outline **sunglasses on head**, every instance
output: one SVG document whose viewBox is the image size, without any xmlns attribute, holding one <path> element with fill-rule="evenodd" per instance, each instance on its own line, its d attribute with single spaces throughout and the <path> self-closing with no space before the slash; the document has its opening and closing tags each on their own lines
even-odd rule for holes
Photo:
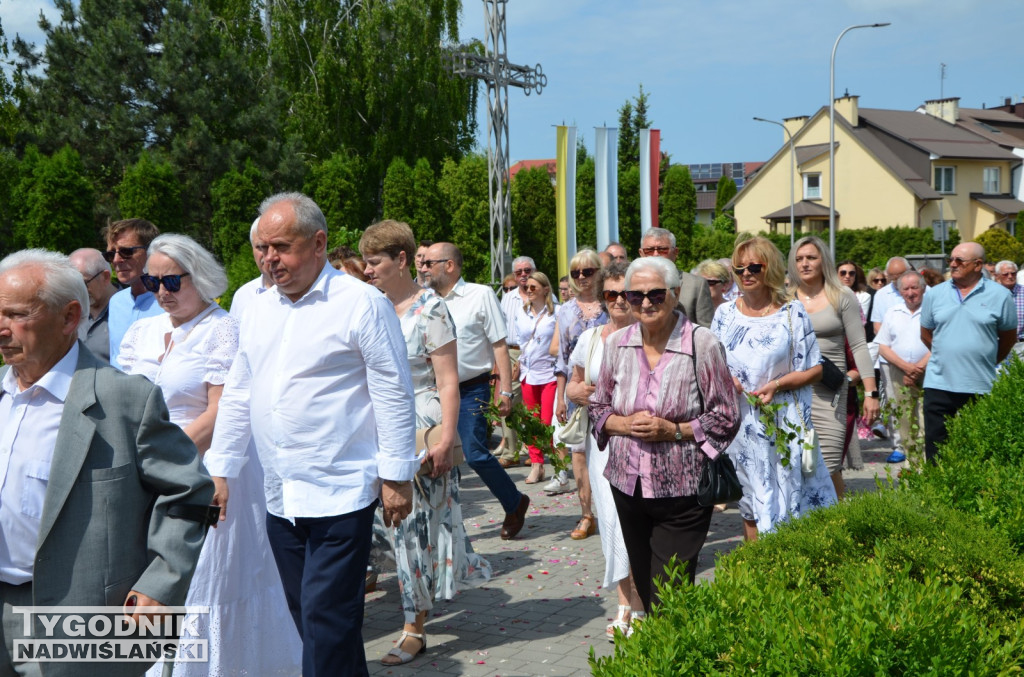
<svg viewBox="0 0 1024 677">
<path fill-rule="evenodd" d="M 578 279 L 581 277 L 588 278 L 592 276 L 597 272 L 598 268 L 584 268 L 582 269 L 577 269 L 570 271 L 570 276 L 574 279 Z"/>
<path fill-rule="evenodd" d="M 119 247 L 103 252 L 103 258 L 108 262 L 114 262 L 115 255 L 119 255 L 123 259 L 127 259 L 131 258 L 136 250 L 144 250 L 148 247 L 142 246 L 132 246 L 130 247 Z"/>
<path fill-rule="evenodd" d="M 750 273 L 752 275 L 758 275 L 765 268 L 765 264 L 761 263 L 751 263 L 744 267 L 740 267 L 734 266 L 733 269 L 736 275 L 739 276 L 743 275 L 745 271 Z"/>
<path fill-rule="evenodd" d="M 146 290 L 153 293 L 157 293 L 161 283 L 168 292 L 173 293 L 180 291 L 182 278 L 189 276 L 191 273 L 181 273 L 183 274 L 167 275 L 162 277 L 158 277 L 150 275 L 142 275 L 140 279 Z"/>
<path fill-rule="evenodd" d="M 604 299 L 607 303 L 615 303 L 619 297 L 626 299 L 626 291 L 607 290 L 603 290 L 602 294 Z"/>
<path fill-rule="evenodd" d="M 623 292 L 627 302 L 632 306 L 641 306 L 645 297 L 653 307 L 662 304 L 666 299 L 668 290 L 664 288 L 659 289 L 654 289 L 644 292 L 632 290 Z"/>
</svg>

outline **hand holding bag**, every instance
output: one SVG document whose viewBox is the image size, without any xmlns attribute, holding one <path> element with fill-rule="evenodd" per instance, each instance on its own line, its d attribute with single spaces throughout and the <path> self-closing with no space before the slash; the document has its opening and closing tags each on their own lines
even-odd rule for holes
<svg viewBox="0 0 1024 677">
<path fill-rule="evenodd" d="M 556 436 L 558 441 L 570 447 L 582 445 L 585 441 L 590 427 L 590 421 L 586 406 L 581 406 L 576 407 L 563 426 L 557 429 Z M 597 346 L 601 340 L 600 333 L 602 328 L 598 327 L 591 333 L 584 370 L 584 383 L 592 386 L 592 379 L 590 369 L 590 365 Z"/>
<path fill-rule="evenodd" d="M 417 429 L 416 434 L 416 455 L 418 456 L 421 450 L 429 450 L 431 446 L 437 442 L 437 437 L 440 433 L 440 425 L 436 425 Z M 464 454 L 460 438 L 456 435 L 455 441 L 452 448 L 453 466 L 457 466 L 464 462 Z M 419 475 L 430 475 L 433 471 L 433 461 L 428 456 L 425 462 L 421 464 L 420 468 L 417 473 Z"/>
<path fill-rule="evenodd" d="M 715 505 L 737 501 L 742 497 L 743 491 L 734 464 L 726 453 L 720 453 L 713 459 L 707 458 L 698 481 L 697 498 L 698 504 L 704 507 L 711 507 Z M 700 412 L 704 411 L 704 401 L 697 374 L 696 348 L 695 335 L 698 328 L 694 327 L 692 339 L 691 354 L 693 361 L 695 383 L 697 388 Z"/>
</svg>

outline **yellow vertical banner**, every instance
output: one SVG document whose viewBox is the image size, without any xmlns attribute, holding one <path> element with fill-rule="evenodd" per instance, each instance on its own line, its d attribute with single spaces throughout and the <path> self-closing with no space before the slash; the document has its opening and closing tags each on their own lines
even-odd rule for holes
<svg viewBox="0 0 1024 677">
<path fill-rule="evenodd" d="M 569 262 L 576 252 L 575 213 L 576 155 L 576 127 L 556 126 L 556 220 L 558 279 L 569 274 Z"/>
</svg>

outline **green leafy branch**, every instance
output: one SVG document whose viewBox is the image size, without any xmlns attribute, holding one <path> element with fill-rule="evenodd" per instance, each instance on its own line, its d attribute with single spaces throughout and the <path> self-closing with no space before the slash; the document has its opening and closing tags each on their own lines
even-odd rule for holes
<svg viewBox="0 0 1024 677">
<path fill-rule="evenodd" d="M 488 405 L 486 416 L 492 426 L 500 426 L 502 422 L 516 432 L 521 443 L 513 452 L 515 461 L 519 462 L 522 445 L 534 446 L 544 451 L 548 451 L 547 457 L 556 472 L 571 469 L 571 464 L 567 446 L 560 442 L 556 445 L 552 444 L 554 430 L 554 426 L 544 424 L 539 416 L 539 405 L 529 410 L 522 401 L 513 404 L 510 414 L 502 420 L 497 406 L 492 400 Z"/>
<path fill-rule="evenodd" d="M 789 467 L 790 463 L 789 444 L 794 441 L 799 441 L 804 449 L 809 451 L 813 449 L 813 445 L 806 441 L 805 431 L 802 425 L 790 421 L 779 412 L 787 405 L 782 402 L 763 403 L 757 395 L 750 393 L 745 393 L 748 404 L 759 412 L 759 418 L 767 438 L 775 440 L 777 445 L 785 446 L 787 453 L 779 453 L 780 462 L 783 467 Z"/>
<path fill-rule="evenodd" d="M 922 395 L 920 389 L 913 389 L 904 385 L 900 385 L 898 398 L 887 398 L 883 406 L 881 416 L 882 421 L 887 418 L 898 426 L 900 421 L 905 419 L 909 420 L 909 436 L 901 440 L 902 448 L 907 458 L 909 466 L 916 468 L 921 466 L 924 461 L 924 432 L 920 426 L 918 417 L 912 415 L 919 404 Z"/>
</svg>

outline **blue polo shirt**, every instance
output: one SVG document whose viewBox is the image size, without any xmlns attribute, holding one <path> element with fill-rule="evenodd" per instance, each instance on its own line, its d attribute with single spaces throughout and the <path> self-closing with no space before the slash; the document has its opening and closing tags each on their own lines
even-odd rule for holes
<svg viewBox="0 0 1024 677">
<path fill-rule="evenodd" d="M 108 322 L 110 353 L 110 364 L 117 369 L 121 368 L 118 358 L 121 341 L 132 323 L 142 318 L 159 315 L 164 312 L 158 303 L 155 295 L 147 291 L 134 298 L 129 287 L 116 293 L 112 296 L 108 305 Z"/>
<path fill-rule="evenodd" d="M 984 394 L 990 392 L 995 378 L 999 331 L 1017 330 L 1017 318 L 1012 294 L 1002 285 L 982 278 L 965 298 L 961 299 L 959 289 L 949 280 L 934 287 L 931 293 L 924 296 L 921 312 L 921 326 L 933 331 L 932 354 L 926 370 L 923 387 L 959 393 L 971 393 Z"/>
</svg>

